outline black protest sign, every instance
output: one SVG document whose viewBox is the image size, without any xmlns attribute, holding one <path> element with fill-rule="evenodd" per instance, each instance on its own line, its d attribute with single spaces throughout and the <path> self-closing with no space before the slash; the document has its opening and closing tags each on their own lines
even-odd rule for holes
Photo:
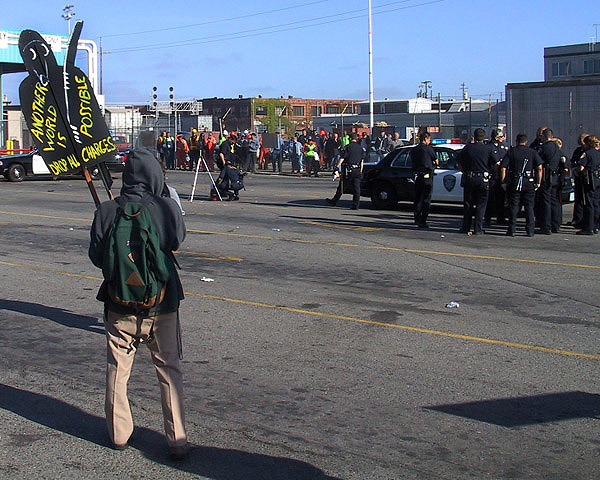
<svg viewBox="0 0 600 480">
<path fill-rule="evenodd" d="M 22 31 L 19 41 L 19 49 L 29 75 L 21 84 L 19 89 L 22 111 L 33 138 L 33 142 L 53 175 L 80 173 L 83 167 L 87 168 L 104 161 L 114 155 L 116 147 L 110 135 L 88 78 L 74 63 L 82 22 L 78 20 L 70 38 L 66 59 L 62 67 L 58 66 L 50 47 L 38 32 L 31 30 Z"/>
</svg>

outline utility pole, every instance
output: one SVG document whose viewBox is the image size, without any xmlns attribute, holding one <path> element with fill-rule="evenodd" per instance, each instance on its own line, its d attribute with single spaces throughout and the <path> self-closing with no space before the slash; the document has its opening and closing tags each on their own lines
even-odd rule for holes
<svg viewBox="0 0 600 480">
<path fill-rule="evenodd" d="M 463 82 L 461 85 L 462 94 L 462 98 L 463 100 L 467 100 L 468 98 L 468 93 L 466 84 Z"/>
<path fill-rule="evenodd" d="M 428 93 L 431 89 L 431 97 L 433 100 L 432 83 L 431 81 L 424 81 L 420 84 L 424 87 L 425 91 L 424 98 L 429 98 Z"/>
</svg>

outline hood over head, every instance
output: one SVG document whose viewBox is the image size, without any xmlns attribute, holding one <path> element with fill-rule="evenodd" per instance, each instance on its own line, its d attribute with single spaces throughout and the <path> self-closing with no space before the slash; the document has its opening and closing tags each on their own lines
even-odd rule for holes
<svg viewBox="0 0 600 480">
<path fill-rule="evenodd" d="M 141 197 L 147 194 L 161 195 L 164 185 L 164 176 L 162 168 L 158 161 L 152 152 L 145 148 L 136 148 L 128 154 L 122 177 L 122 182 L 121 195 L 131 197 Z"/>
</svg>

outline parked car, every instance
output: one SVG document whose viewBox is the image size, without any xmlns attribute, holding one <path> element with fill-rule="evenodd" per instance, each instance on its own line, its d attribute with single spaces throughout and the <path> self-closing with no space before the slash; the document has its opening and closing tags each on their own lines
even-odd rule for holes
<svg viewBox="0 0 600 480">
<path fill-rule="evenodd" d="M 115 155 L 105 162 L 110 172 L 120 173 L 124 170 L 125 164 L 129 150 L 115 151 Z M 95 179 L 100 177 L 100 173 L 99 167 L 96 165 L 89 168 L 90 176 Z"/>
<path fill-rule="evenodd" d="M 20 182 L 27 176 L 35 176 L 39 175 L 52 176 L 52 174 L 39 154 L 36 149 L 30 152 L 19 154 L 9 155 L 0 157 L 0 173 L 8 180 L 12 182 Z M 127 151 L 115 152 L 114 158 L 113 156 L 106 163 L 111 172 L 122 172 L 124 168 L 127 154 Z M 99 169 L 96 165 L 89 168 L 91 178 L 99 178 Z"/>
<path fill-rule="evenodd" d="M 8 180 L 12 182 L 19 182 L 29 175 L 51 175 L 50 171 L 36 149 L 26 153 L 2 156 L 0 158 L 0 173 Z"/>
<path fill-rule="evenodd" d="M 365 163 L 363 170 L 363 179 L 361 183 L 361 196 L 370 197 L 374 207 L 378 209 L 394 209 L 399 201 L 414 201 L 414 181 L 412 177 L 412 164 L 410 156 L 410 150 L 415 147 L 411 145 L 398 148 L 389 153 L 377 163 Z M 435 169 L 434 183 L 432 197 L 432 202 L 455 203 L 463 203 L 463 190 L 461 186 L 462 172 L 457 168 L 456 161 L 457 154 L 464 146 L 463 144 L 448 143 L 432 145 L 440 164 L 439 168 Z"/>
<path fill-rule="evenodd" d="M 403 146 L 389 153 L 380 161 L 376 163 L 365 163 L 363 170 L 363 179 L 361 183 L 361 196 L 370 197 L 374 207 L 378 209 L 394 209 L 399 201 L 414 201 L 414 181 L 412 177 L 412 164 L 409 151 L 415 146 Z M 464 146 L 463 144 L 437 141 L 441 143 L 432 144 L 440 165 L 434 172 L 434 182 L 432 196 L 432 202 L 441 203 L 463 203 L 463 189 L 461 185 L 462 173 L 457 167 L 456 158 L 459 152 Z M 571 176 L 565 176 L 561 196 L 563 204 L 574 202 L 574 190 Z"/>
</svg>

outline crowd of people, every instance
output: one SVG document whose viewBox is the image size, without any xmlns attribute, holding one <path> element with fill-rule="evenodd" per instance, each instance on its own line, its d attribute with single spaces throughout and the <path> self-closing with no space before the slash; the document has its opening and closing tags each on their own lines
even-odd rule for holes
<svg viewBox="0 0 600 480">
<path fill-rule="evenodd" d="M 578 138 L 579 145 L 570 158 L 562 151 L 562 142 L 549 127 L 540 127 L 531 144 L 525 134 L 518 134 L 513 147 L 507 146 L 502 129 L 493 130 L 490 141 L 486 141 L 484 129 L 475 129 L 472 139 L 458 154 L 457 161 L 462 173 L 464 196 L 461 232 L 476 235 L 484 234 L 495 216 L 497 224 L 507 226 L 506 235 L 515 236 L 517 214 L 523 207 L 526 220 L 525 231 L 528 236 L 537 234 L 550 235 L 559 231 L 562 224 L 562 192 L 566 179 L 573 178 L 575 195 L 573 219 L 568 223 L 577 228 L 579 235 L 592 235 L 600 230 L 600 155 L 597 136 L 583 133 Z M 362 165 L 365 161 L 378 160 L 394 149 L 405 145 L 398 132 L 391 134 L 382 129 L 373 141 L 366 132 L 357 134 L 304 130 L 285 141 L 277 131 L 275 145 L 263 146 L 262 137 L 253 132 L 224 132 L 220 134 L 192 129 L 188 139 L 181 133 L 175 137 L 164 131 L 157 141 L 157 150 L 166 169 L 201 170 L 220 171 L 216 189 L 228 199 L 237 199 L 245 174 L 265 170 L 281 173 L 283 160 L 289 159 L 292 173 L 316 177 L 323 172 L 339 171 L 348 176 L 347 184 L 356 184 L 353 207 L 358 208 Z M 408 144 L 419 144 L 411 152 L 415 189 L 414 214 L 415 224 L 421 228 L 428 228 L 427 219 L 431 201 L 434 171 L 438 164 L 429 133 L 421 132 L 418 139 L 411 138 Z M 361 166 L 353 171 L 345 169 L 350 155 L 353 167 Z M 328 202 L 335 204 L 342 192 Z M 213 197 L 222 197 L 214 190 Z M 351 136 L 353 145 L 350 152 Z"/>
<path fill-rule="evenodd" d="M 243 172 L 254 173 L 258 170 L 270 170 L 281 174 L 283 159 L 291 160 L 292 173 L 303 174 L 310 176 L 319 176 L 319 172 L 329 172 L 333 171 L 341 153 L 350 143 L 350 132 L 341 136 L 336 132 L 330 132 L 305 129 L 285 141 L 277 131 L 277 144 L 272 148 L 263 146 L 262 137 L 253 132 L 229 132 L 225 129 L 221 134 L 207 131 L 200 132 L 193 128 L 187 136 L 179 132 L 174 138 L 170 132 L 163 131 L 157 139 L 156 150 L 168 170 L 194 170 L 200 161 L 200 169 L 214 172 L 218 162 L 218 156 L 222 143 L 227 140 L 232 154 L 231 162 Z M 370 152 L 375 152 L 378 160 L 393 149 L 404 145 L 398 132 L 391 134 L 382 130 L 374 142 L 365 131 L 358 138 L 364 160 L 368 160 Z"/>
</svg>

